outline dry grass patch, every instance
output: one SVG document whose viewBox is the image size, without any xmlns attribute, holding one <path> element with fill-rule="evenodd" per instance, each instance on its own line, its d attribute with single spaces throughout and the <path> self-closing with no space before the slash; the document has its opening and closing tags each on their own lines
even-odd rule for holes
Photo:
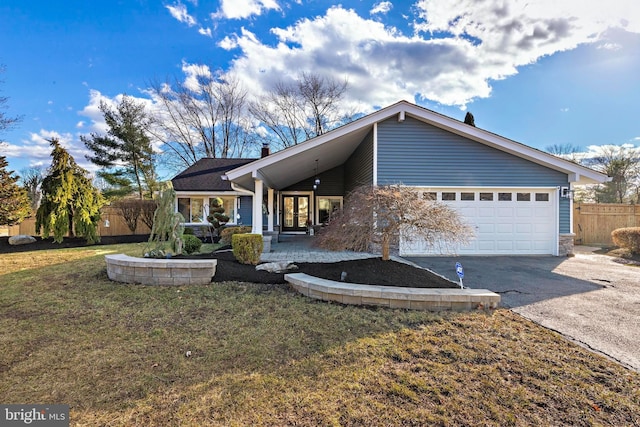
<svg viewBox="0 0 640 427">
<path fill-rule="evenodd" d="M 493 313 L 439 314 L 346 306 L 312 301 L 282 286 L 233 282 L 191 287 L 150 287 L 111 283 L 106 277 L 104 255 L 107 251 L 137 255 L 140 245 L 133 244 L 4 255 L 0 257 L 0 377 L 0 392 L 4 403 L 70 403 L 73 425 L 528 425 L 640 425 L 640 376 L 577 346 L 507 310 Z"/>
</svg>

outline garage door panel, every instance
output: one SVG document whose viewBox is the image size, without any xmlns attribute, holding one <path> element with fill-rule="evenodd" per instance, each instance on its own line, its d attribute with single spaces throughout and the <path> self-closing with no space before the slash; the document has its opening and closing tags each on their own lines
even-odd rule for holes
<svg viewBox="0 0 640 427">
<path fill-rule="evenodd" d="M 531 233 L 533 228 L 532 224 L 528 223 L 517 223 L 519 224 L 515 224 L 516 232 L 516 233 L 521 234 L 529 234 Z"/>
<path fill-rule="evenodd" d="M 530 251 L 533 247 L 533 245 L 531 241 L 527 240 L 524 240 L 520 241 L 516 241 L 515 244 L 515 249 L 518 251 Z"/>
<path fill-rule="evenodd" d="M 476 235 L 480 234 L 489 233 L 494 233 L 495 231 L 495 224 L 487 223 L 479 223 L 477 224 L 476 225 Z"/>
<path fill-rule="evenodd" d="M 497 245 L 497 249 L 500 251 L 508 251 L 513 250 L 514 246 L 514 242 L 512 241 L 498 241 Z"/>
<path fill-rule="evenodd" d="M 495 216 L 495 208 L 493 207 L 481 207 L 477 209 L 477 216 L 482 218 L 493 217 Z M 488 202 L 483 202 L 486 203 Z"/>
<path fill-rule="evenodd" d="M 545 189 L 510 190 L 506 189 L 446 189 L 441 192 L 456 192 L 457 201 L 446 201 L 447 205 L 456 210 L 475 231 L 476 238 L 467 245 L 456 248 L 433 247 L 425 244 L 408 243 L 402 238 L 401 247 L 401 255 L 414 255 L 444 253 L 455 253 L 466 255 L 552 254 L 556 252 L 557 236 L 556 200 L 555 192 Z M 498 193 L 507 192 L 514 194 L 519 191 L 527 193 L 549 193 L 549 201 L 538 201 L 532 196 L 530 200 L 518 200 L 514 195 L 512 200 L 499 200 Z M 476 201 L 460 201 L 460 192 L 476 192 Z M 494 192 L 494 200 L 478 200 L 478 192 Z"/>
<path fill-rule="evenodd" d="M 497 209 L 497 216 L 502 217 L 506 217 L 510 218 L 514 216 L 514 209 L 509 207 L 500 207 L 498 208 Z"/>
<path fill-rule="evenodd" d="M 496 228 L 496 233 L 503 234 L 512 234 L 513 232 L 513 224 L 498 224 L 498 226 Z"/>
<path fill-rule="evenodd" d="M 529 206 L 527 207 L 517 207 L 516 210 L 516 215 L 514 216 L 521 218 L 529 218 L 533 217 L 533 209 Z"/>
</svg>

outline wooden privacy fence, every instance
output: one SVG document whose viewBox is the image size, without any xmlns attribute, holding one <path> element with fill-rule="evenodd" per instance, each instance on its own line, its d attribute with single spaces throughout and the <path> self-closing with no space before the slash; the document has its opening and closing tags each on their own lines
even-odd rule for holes
<svg viewBox="0 0 640 427">
<path fill-rule="evenodd" d="M 127 226 L 118 209 L 110 206 L 102 207 L 102 213 L 98 231 L 100 236 L 113 236 L 139 234 L 148 234 L 152 231 L 138 218 L 136 230 L 133 234 Z M 11 236 L 23 234 L 35 236 L 37 235 L 35 227 L 35 218 L 30 218 L 17 225 L 8 227 L 8 235 Z"/>
<path fill-rule="evenodd" d="M 632 227 L 640 227 L 640 205 L 618 204 L 596 204 L 576 203 L 574 206 L 574 229 L 576 244 L 588 245 L 605 246 L 613 245 L 611 238 L 611 232 L 617 228 Z"/>
</svg>

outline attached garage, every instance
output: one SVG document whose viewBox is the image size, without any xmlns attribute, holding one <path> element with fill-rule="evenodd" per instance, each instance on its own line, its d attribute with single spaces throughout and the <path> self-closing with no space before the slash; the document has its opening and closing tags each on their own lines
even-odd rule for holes
<svg viewBox="0 0 640 427">
<path fill-rule="evenodd" d="M 424 242 L 408 239 L 406 235 L 401 237 L 400 246 L 400 256 L 438 255 L 444 253 L 456 253 L 462 255 L 552 255 L 556 253 L 557 247 L 558 225 L 555 199 L 557 192 L 557 188 L 451 188 L 449 189 L 431 189 L 422 191 L 422 197 L 438 200 L 452 206 L 475 229 L 476 237 L 467 246 L 453 248 L 445 247 L 432 247 Z"/>
</svg>

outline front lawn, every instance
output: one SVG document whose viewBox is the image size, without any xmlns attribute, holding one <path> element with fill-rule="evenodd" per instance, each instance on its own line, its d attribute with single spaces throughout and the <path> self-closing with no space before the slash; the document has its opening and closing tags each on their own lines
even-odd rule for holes
<svg viewBox="0 0 640 427">
<path fill-rule="evenodd" d="M 2 403 L 70 403 L 72 425 L 437 425 L 640 425 L 640 376 L 508 311 L 439 314 L 330 304 L 308 299 L 282 285 L 229 282 L 187 287 L 150 287 L 112 283 L 106 278 L 105 253 L 124 253 L 139 256 L 145 243 L 0 254 L 0 394 Z"/>
</svg>

